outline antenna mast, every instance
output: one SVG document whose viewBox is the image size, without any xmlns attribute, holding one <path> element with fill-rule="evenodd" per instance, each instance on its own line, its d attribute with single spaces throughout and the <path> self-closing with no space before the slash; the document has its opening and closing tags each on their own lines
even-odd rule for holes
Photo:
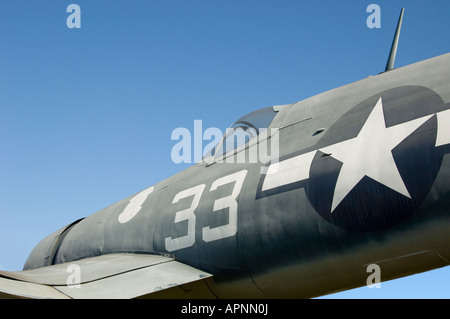
<svg viewBox="0 0 450 319">
<path fill-rule="evenodd" d="M 405 8 L 402 8 L 400 14 L 397 26 L 392 44 L 388 60 L 386 65 L 385 72 L 393 69 L 399 40 L 400 32 L 402 24 L 404 9 Z"/>
</svg>

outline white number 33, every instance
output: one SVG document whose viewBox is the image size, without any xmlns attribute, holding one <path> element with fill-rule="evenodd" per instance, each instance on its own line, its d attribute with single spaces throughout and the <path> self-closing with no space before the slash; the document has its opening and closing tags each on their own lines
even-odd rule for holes
<svg viewBox="0 0 450 319">
<path fill-rule="evenodd" d="M 212 228 L 209 226 L 202 228 L 202 238 L 205 242 L 209 242 L 233 236 L 237 233 L 237 219 L 238 205 L 237 198 L 239 195 L 245 178 L 247 174 L 247 170 L 243 170 L 238 172 L 219 178 L 213 182 L 209 191 L 215 191 L 218 187 L 235 182 L 231 195 L 214 200 L 213 211 L 219 211 L 228 208 L 228 224 Z M 201 184 L 194 187 L 179 192 L 175 196 L 172 202 L 173 204 L 184 198 L 194 196 L 189 208 L 176 212 L 174 222 L 178 223 L 182 221 L 187 221 L 187 235 L 176 238 L 168 237 L 165 238 L 165 246 L 167 251 L 173 251 L 185 248 L 190 247 L 195 243 L 195 230 L 196 216 L 194 212 L 199 205 L 201 196 L 205 188 L 205 184 Z"/>
</svg>

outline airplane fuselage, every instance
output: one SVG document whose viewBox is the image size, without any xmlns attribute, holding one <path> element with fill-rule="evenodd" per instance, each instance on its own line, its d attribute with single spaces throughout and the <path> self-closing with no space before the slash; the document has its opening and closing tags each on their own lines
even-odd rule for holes
<svg viewBox="0 0 450 319">
<path fill-rule="evenodd" d="M 248 146 L 199 163 L 188 169 L 50 235 L 37 245 L 27 260 L 24 269 L 31 269 L 111 253 L 135 253 L 169 255 L 181 262 L 215 275 L 208 282 L 208 289 L 217 297 L 254 297 L 259 298 L 312 297 L 365 285 L 370 274 L 368 265 L 379 265 L 382 281 L 448 265 L 450 260 L 450 97 L 450 54 L 441 56 L 367 78 L 290 105 L 277 107 L 275 116 L 268 128 L 276 128 L 276 136 L 269 136 L 263 143 L 278 143 L 278 157 L 267 163 L 227 163 L 226 158 L 250 151 Z"/>
</svg>

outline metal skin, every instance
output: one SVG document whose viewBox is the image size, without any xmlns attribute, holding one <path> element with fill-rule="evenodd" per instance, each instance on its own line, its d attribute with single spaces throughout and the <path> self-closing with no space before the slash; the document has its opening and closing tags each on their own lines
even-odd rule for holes
<svg viewBox="0 0 450 319">
<path fill-rule="evenodd" d="M 24 270 L 79 260 L 94 256 L 122 253 L 152 254 L 169 256 L 180 262 L 214 275 L 205 280 L 211 296 L 221 298 L 309 298 L 366 285 L 371 263 L 379 266 L 382 281 L 405 276 L 448 265 L 450 260 L 450 92 L 450 53 L 364 79 L 290 105 L 275 107 L 277 113 L 269 128 L 278 128 L 279 162 L 274 158 L 271 163 L 220 163 L 217 158 L 201 162 L 188 169 L 50 235 L 37 245 L 28 258 Z M 259 140 L 259 144 L 274 141 L 273 137 Z M 247 152 L 249 147 L 242 147 L 239 152 Z M 236 155 L 231 151 L 224 158 Z"/>
</svg>

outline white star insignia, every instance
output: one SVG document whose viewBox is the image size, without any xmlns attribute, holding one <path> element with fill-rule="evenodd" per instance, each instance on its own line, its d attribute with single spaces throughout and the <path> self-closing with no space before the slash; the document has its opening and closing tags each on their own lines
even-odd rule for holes
<svg viewBox="0 0 450 319">
<path fill-rule="evenodd" d="M 411 198 L 407 188 L 404 183 L 392 154 L 392 150 L 424 123 L 434 115 L 426 116 L 390 127 L 386 128 L 382 104 L 382 99 L 380 98 L 370 114 L 358 135 L 354 138 L 320 149 L 320 151 L 329 154 L 334 158 L 342 162 L 342 166 L 337 181 L 334 192 L 331 210 L 331 214 L 341 202 L 360 181 L 363 177 L 367 176 L 380 183 L 405 196 Z"/>
</svg>

